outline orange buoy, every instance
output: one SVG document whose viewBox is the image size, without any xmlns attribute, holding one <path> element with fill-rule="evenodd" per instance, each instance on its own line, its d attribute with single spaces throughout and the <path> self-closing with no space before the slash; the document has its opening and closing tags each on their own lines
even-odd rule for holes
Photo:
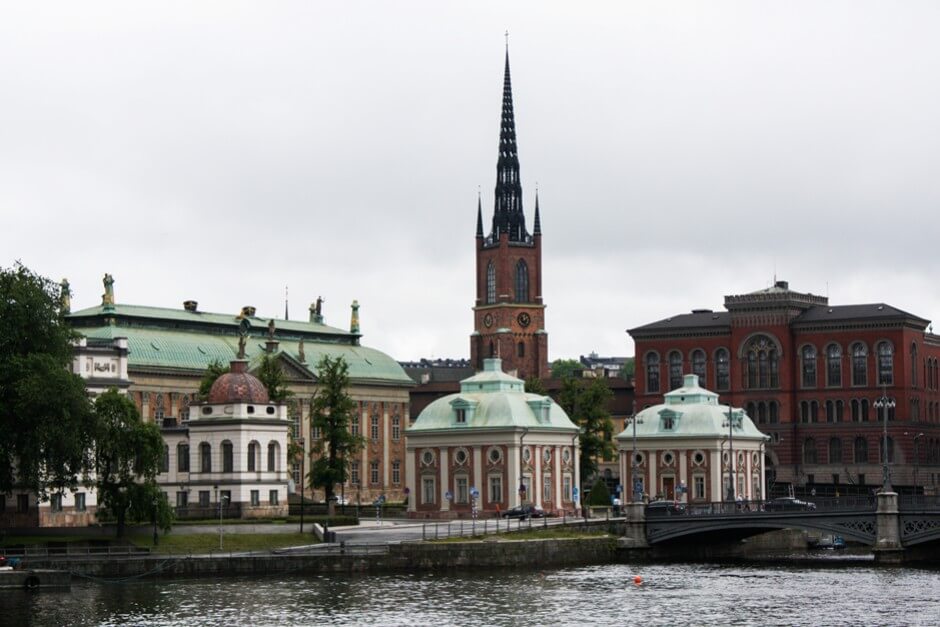
<svg viewBox="0 0 940 627">
<path fill-rule="evenodd" d="M 643 580 L 641 576 L 639 575 L 635 575 L 633 579 L 634 584 L 638 586 L 642 584 Z"/>
</svg>

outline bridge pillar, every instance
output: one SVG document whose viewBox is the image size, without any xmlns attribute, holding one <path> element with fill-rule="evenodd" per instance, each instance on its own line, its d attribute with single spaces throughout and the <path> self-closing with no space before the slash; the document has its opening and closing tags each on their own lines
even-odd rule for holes
<svg viewBox="0 0 940 627">
<path fill-rule="evenodd" d="M 898 506 L 898 494 L 894 492 L 878 492 L 877 497 L 876 524 L 876 541 L 873 551 L 876 562 L 889 564 L 894 563 L 901 563 L 904 550 L 900 540 L 900 518 Z"/>
<path fill-rule="evenodd" d="M 624 533 L 623 537 L 618 539 L 618 547 L 623 548 L 649 548 L 646 537 L 645 504 L 641 503 L 628 503 L 623 506 L 625 516 Z"/>
</svg>

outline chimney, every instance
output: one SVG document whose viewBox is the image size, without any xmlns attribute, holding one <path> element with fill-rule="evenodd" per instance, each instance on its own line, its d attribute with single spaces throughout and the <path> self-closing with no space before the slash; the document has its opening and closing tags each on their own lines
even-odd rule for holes
<svg viewBox="0 0 940 627">
<path fill-rule="evenodd" d="M 189 312 L 196 312 L 198 304 L 196 300 L 186 300 L 183 304 L 185 310 Z"/>
</svg>

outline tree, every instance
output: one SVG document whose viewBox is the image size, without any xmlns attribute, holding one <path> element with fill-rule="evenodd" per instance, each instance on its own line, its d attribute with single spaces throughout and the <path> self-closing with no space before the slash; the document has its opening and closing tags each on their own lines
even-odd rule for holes
<svg viewBox="0 0 940 627">
<path fill-rule="evenodd" d="M 116 536 L 123 537 L 127 519 L 148 520 L 155 515 L 159 525 L 168 530 L 173 515 L 155 482 L 164 452 L 164 443 L 157 425 L 143 422 L 134 402 L 113 388 L 96 398 L 95 411 L 98 424 L 95 451 L 96 486 L 100 508 L 115 517 L 117 523 Z"/>
<path fill-rule="evenodd" d="M 574 376 L 575 373 L 579 373 L 584 370 L 584 366 L 580 361 L 573 359 L 558 359 L 551 363 L 551 377 L 557 379 L 562 379 Z"/>
<path fill-rule="evenodd" d="M 219 360 L 213 360 L 208 366 L 200 383 L 199 390 L 197 394 L 198 399 L 203 402 L 207 400 L 213 384 L 221 375 L 229 372 L 231 367 L 223 365 Z"/>
<path fill-rule="evenodd" d="M 90 465 L 90 448 L 93 441 L 95 424 L 94 415 L 81 378 L 71 373 L 72 341 L 76 336 L 68 326 L 62 304 L 62 287 L 32 272 L 20 263 L 10 269 L 0 268 L 0 410 L 0 492 L 10 492 L 14 487 L 34 491 L 41 499 L 52 493 L 75 487 Z"/>
<path fill-rule="evenodd" d="M 558 397 L 558 403 L 581 429 L 579 467 L 582 484 L 589 481 L 598 473 L 598 460 L 611 457 L 616 451 L 612 438 L 614 428 L 607 406 L 613 395 L 602 378 L 578 379 L 566 377 L 563 381 Z"/>
<path fill-rule="evenodd" d="M 333 498 L 335 486 L 346 482 L 348 475 L 349 460 L 365 446 L 365 439 L 350 432 L 350 424 L 356 405 L 346 392 L 349 383 L 348 366 L 343 357 L 331 358 L 325 354 L 317 366 L 318 391 L 311 398 L 311 421 L 314 428 L 320 431 L 321 438 L 313 443 L 312 450 L 320 456 L 311 465 L 309 478 L 311 487 L 324 489 L 331 516 L 333 512 Z"/>
<path fill-rule="evenodd" d="M 549 394 L 543 382 L 538 377 L 532 376 L 525 379 L 525 391 L 528 393 L 543 395 L 544 396 Z"/>
<path fill-rule="evenodd" d="M 609 491 L 605 481 L 601 478 L 598 478 L 592 486 L 591 490 L 588 496 L 587 503 L 588 505 L 601 507 L 606 506 L 610 506 L 612 503 Z"/>
<path fill-rule="evenodd" d="M 286 379 L 282 368 L 276 357 L 269 353 L 265 353 L 262 357 L 256 376 L 267 389 L 269 398 L 273 402 L 282 403 L 292 396 L 293 392 L 288 389 Z"/>
</svg>

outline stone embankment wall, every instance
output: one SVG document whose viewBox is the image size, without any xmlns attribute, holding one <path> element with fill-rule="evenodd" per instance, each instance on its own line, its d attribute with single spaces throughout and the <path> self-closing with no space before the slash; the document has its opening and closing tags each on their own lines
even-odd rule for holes
<svg viewBox="0 0 940 627">
<path fill-rule="evenodd" d="M 516 541 L 410 544 L 390 545 L 388 553 L 366 555 L 342 554 L 323 555 L 309 554 L 206 556 L 153 556 L 103 559 L 97 558 L 74 558 L 59 560 L 30 558 L 28 567 L 33 568 L 51 568 L 68 571 L 80 576 L 112 580 L 151 577 L 185 577 L 243 575 L 349 573 L 508 567 L 545 567 L 601 563 L 613 561 L 615 553 L 615 540 L 609 537 L 594 538 Z"/>
</svg>

